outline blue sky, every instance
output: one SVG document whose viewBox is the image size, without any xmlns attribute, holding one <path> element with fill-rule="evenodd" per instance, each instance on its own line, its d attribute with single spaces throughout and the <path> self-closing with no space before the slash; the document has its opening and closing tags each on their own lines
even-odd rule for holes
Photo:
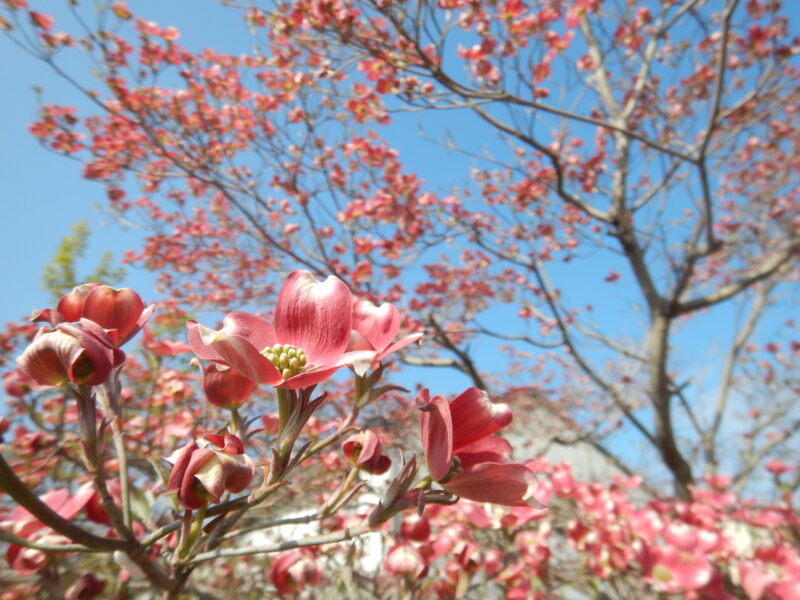
<svg viewBox="0 0 800 600">
<path fill-rule="evenodd" d="M 34 86 L 42 87 L 44 101 L 81 107 L 86 105 L 85 99 L 66 82 L 60 79 L 45 65 L 25 54 L 4 36 L 0 34 L 0 78 L 5 82 L 0 93 L 0 179 L 3 183 L 0 193 L 0 254 L 3 258 L 0 274 L 6 283 L 6 293 L 0 295 L 0 321 L 15 320 L 49 304 L 48 296 L 41 288 L 42 266 L 49 261 L 62 237 L 69 232 L 70 225 L 82 219 L 90 220 L 92 231 L 84 272 L 90 272 L 97 263 L 104 249 L 111 249 L 118 260 L 123 250 L 136 247 L 142 233 L 113 222 L 99 210 L 105 203 L 105 193 L 101 185 L 83 180 L 79 163 L 44 150 L 27 131 L 27 126 L 34 119 L 37 104 Z M 183 30 L 182 42 L 190 48 L 215 47 L 233 50 L 243 49 L 242 40 L 231 33 L 239 30 L 237 12 L 224 9 L 214 2 L 141 0 L 128 3 L 131 9 L 165 25 L 174 24 Z M 153 276 L 141 270 L 129 268 L 125 284 L 147 297 L 154 297 Z M 59 22 L 63 15 L 63 3 L 52 3 L 59 6 L 53 14 Z M 81 67 L 77 53 L 69 66 Z"/>
</svg>

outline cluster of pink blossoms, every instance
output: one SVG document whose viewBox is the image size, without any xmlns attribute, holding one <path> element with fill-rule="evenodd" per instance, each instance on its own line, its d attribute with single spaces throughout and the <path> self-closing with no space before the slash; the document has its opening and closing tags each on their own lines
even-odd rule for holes
<svg viewBox="0 0 800 600">
<path fill-rule="evenodd" d="M 196 356 L 211 363 L 204 371 L 204 388 L 210 401 L 219 406 L 235 409 L 243 404 L 259 383 L 287 390 L 302 390 L 322 382 L 342 367 L 351 367 L 359 377 L 393 353 L 419 340 L 423 333 L 412 333 L 397 340 L 402 318 L 396 307 L 387 303 L 376 307 L 371 301 L 355 299 L 345 284 L 333 275 L 321 283 L 310 272 L 297 270 L 287 277 L 279 293 L 272 323 L 252 314 L 237 311 L 226 314 L 221 330 L 214 330 L 192 320 L 187 323 L 189 343 Z M 505 405 L 493 404 L 484 392 L 471 388 L 449 403 L 442 395 L 430 399 L 426 390 L 418 399 L 422 416 L 422 437 L 426 460 L 432 479 L 453 495 L 483 501 L 524 506 L 535 488 L 535 475 L 524 465 L 507 463 L 512 446 L 494 433 L 511 423 L 511 412 Z M 390 468 L 391 460 L 383 453 L 379 439 L 373 432 L 363 432 L 346 440 L 342 450 L 352 463 L 371 473 L 384 473 Z M 196 501 L 179 492 L 180 502 L 187 508 L 196 507 Z M 186 484 L 171 481 L 170 487 L 183 490 Z M 190 471 L 185 474 L 197 483 Z M 209 498 L 216 495 L 207 489 Z"/>
<path fill-rule="evenodd" d="M 164 487 L 188 513 L 222 501 L 225 494 L 245 492 L 255 476 L 256 464 L 246 453 L 237 413 L 259 384 L 277 388 L 279 415 L 275 420 L 276 446 L 269 469 L 286 469 L 295 439 L 325 398 L 325 393 L 312 400 L 314 388 L 344 366 L 356 373 L 356 410 L 379 395 L 373 387 L 380 378 L 387 357 L 422 338 L 421 332 L 400 336 L 401 316 L 396 307 L 355 298 L 342 280 L 332 276 L 321 282 L 307 271 L 294 271 L 287 277 L 279 293 L 272 321 L 244 312 L 229 312 L 218 331 L 188 320 L 188 346 L 174 343 L 153 350 L 167 356 L 190 350 L 207 364 L 203 367 L 203 390 L 210 403 L 233 411 L 234 434 L 225 429 L 189 440 L 166 459 L 172 466 Z M 419 394 L 422 445 L 429 476 L 418 481 L 416 456 L 404 462 L 367 522 L 375 528 L 402 510 L 457 501 L 458 497 L 518 507 L 527 506 L 537 483 L 530 467 L 509 462 L 511 445 L 496 433 L 511 423 L 511 412 L 506 405 L 492 403 L 485 392 L 471 387 L 450 402 L 442 396 L 431 397 L 426 389 Z M 68 386 L 86 404 L 79 408 L 83 434 L 96 437 L 97 425 L 92 386 L 105 386 L 111 392 L 126 358 L 120 347 L 141 330 L 153 311 L 133 290 L 86 283 L 61 298 L 56 308 L 37 311 L 32 320 L 47 322 L 20 357 L 12 379 L 7 377 L 6 388 L 20 392 Z M 361 429 L 343 440 L 340 449 L 353 470 L 379 475 L 390 470 L 393 463 L 375 432 Z M 69 520 L 85 510 L 88 518 L 98 523 L 109 523 L 89 482 L 71 497 L 65 488 L 39 498 L 58 515 Z M 285 591 L 320 578 L 312 549 L 286 554 L 274 563 L 270 576 L 277 588 Z M 9 522 L 20 537 L 67 544 L 22 508 L 10 514 Z M 47 554 L 12 544 L 8 554 L 9 563 L 23 575 L 38 572 L 46 562 Z M 108 490 L 119 489 L 119 480 L 108 480 Z M 120 416 L 106 405 L 106 419 Z M 400 549 L 390 552 L 392 562 L 401 558 Z M 150 349 L 155 341 L 146 335 L 145 344 Z"/>
</svg>

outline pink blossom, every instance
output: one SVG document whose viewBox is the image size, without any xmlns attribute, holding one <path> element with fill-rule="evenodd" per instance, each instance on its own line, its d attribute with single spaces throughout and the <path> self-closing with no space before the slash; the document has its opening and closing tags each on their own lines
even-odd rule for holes
<svg viewBox="0 0 800 600">
<path fill-rule="evenodd" d="M 374 350 L 376 354 L 373 361 L 377 362 L 397 351 L 419 340 L 422 336 L 423 332 L 415 332 L 395 341 L 400 329 L 401 317 L 397 308 L 389 303 L 384 303 L 378 306 L 367 300 L 354 300 L 353 305 L 351 340 L 350 345 L 350 350 Z"/>
<path fill-rule="evenodd" d="M 311 552 L 307 550 L 294 550 L 282 554 L 273 562 L 269 572 L 270 580 L 280 594 L 294 594 L 301 591 L 308 585 L 315 585 L 320 583 L 322 579 L 322 574 L 319 564 Z"/>
<path fill-rule="evenodd" d="M 154 309 L 154 304 L 146 307 L 138 294 L 129 288 L 116 289 L 109 286 L 92 283 L 77 286 L 59 300 L 56 309 L 45 309 L 34 313 L 30 319 L 36 322 L 48 322 L 54 326 L 66 322 L 76 322 L 82 319 L 87 319 L 96 323 L 106 330 L 116 345 L 121 346 L 135 336 L 148 320 Z"/>
<path fill-rule="evenodd" d="M 188 321 L 189 344 L 199 358 L 213 361 L 233 368 L 244 376 L 258 383 L 293 389 L 314 385 L 326 379 L 340 368 L 358 361 L 371 361 L 375 355 L 374 351 L 346 352 L 350 337 L 352 296 L 343 282 L 332 275 L 320 283 L 310 272 L 298 270 L 288 276 L 279 294 L 275 312 L 274 325 L 259 317 L 242 312 L 231 312 L 224 318 L 222 330 L 212 330 L 194 321 Z"/>
<path fill-rule="evenodd" d="M 535 474 L 526 465 L 505 463 L 512 447 L 505 439 L 493 434 L 511 423 L 512 414 L 506 405 L 492 403 L 485 392 L 473 387 L 468 389 L 450 403 L 442 396 L 429 397 L 428 389 L 418 395 L 417 402 L 422 411 L 421 424 L 423 449 L 429 473 L 447 491 L 470 500 L 515 506 L 527 506 L 536 484 Z M 457 459 L 454 467 L 453 458 Z"/>
<path fill-rule="evenodd" d="M 345 456 L 353 465 L 358 467 L 371 474 L 379 475 L 385 473 L 391 466 L 391 459 L 382 452 L 382 445 L 377 435 L 371 431 L 364 431 L 345 440 L 342 445 L 342 450 Z"/>
<path fill-rule="evenodd" d="M 40 390 L 55 387 L 70 382 L 94 386 L 105 382 L 113 370 L 124 362 L 125 354 L 120 350 L 102 327 L 89 319 L 82 319 L 77 323 L 62 323 L 51 329 L 42 327 L 32 342 L 17 360 L 17 366 L 29 385 L 34 389 Z"/>
<path fill-rule="evenodd" d="M 254 475 L 254 466 L 252 461 L 244 452 L 243 444 L 237 436 L 231 435 L 204 434 L 197 442 L 193 440 L 182 448 L 177 450 L 167 459 L 173 466 L 167 485 L 166 493 L 178 491 L 178 501 L 185 509 L 198 509 L 209 501 L 217 503 L 224 492 L 239 493 L 248 486 Z"/>
</svg>

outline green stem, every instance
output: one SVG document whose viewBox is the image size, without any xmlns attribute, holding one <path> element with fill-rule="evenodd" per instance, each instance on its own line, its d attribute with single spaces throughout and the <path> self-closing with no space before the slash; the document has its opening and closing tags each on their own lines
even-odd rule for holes
<svg viewBox="0 0 800 600">
<path fill-rule="evenodd" d="M 358 466 L 353 466 L 333 499 L 325 503 L 324 515 L 330 515 L 340 508 L 340 504 L 351 487 L 359 470 Z"/>
<path fill-rule="evenodd" d="M 118 399 L 113 399 L 106 395 L 112 393 L 111 386 L 116 387 L 116 382 L 104 386 L 102 392 L 98 394 L 103 411 L 110 421 L 113 442 L 118 461 L 118 467 L 120 481 L 123 521 L 126 528 L 130 528 L 132 523 L 129 476 L 128 472 L 127 457 L 123 434 L 120 426 L 123 416 Z"/>
<path fill-rule="evenodd" d="M 354 406 L 356 411 L 362 407 L 362 397 L 364 392 L 364 388 L 365 378 L 359 375 L 355 375 L 354 386 Z"/>
<path fill-rule="evenodd" d="M 288 422 L 290 414 L 290 407 L 288 390 L 277 388 L 277 398 L 279 422 L 278 437 L 280 438 Z"/>
<path fill-rule="evenodd" d="M 236 408 L 231 409 L 231 418 L 230 425 L 231 433 L 239 437 L 242 437 L 241 433 L 243 428 L 241 418 Z"/>
<path fill-rule="evenodd" d="M 192 524 L 191 529 L 179 554 L 180 558 L 184 558 L 189 555 L 196 542 L 202 528 L 206 513 L 207 504 L 203 504 L 197 511 L 194 516 L 194 520 Z"/>
</svg>

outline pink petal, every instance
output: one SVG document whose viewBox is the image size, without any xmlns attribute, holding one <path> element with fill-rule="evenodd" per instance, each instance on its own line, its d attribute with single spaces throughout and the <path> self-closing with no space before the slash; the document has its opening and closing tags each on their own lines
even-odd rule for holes
<svg viewBox="0 0 800 600">
<path fill-rule="evenodd" d="M 16 360 L 19 370 L 32 381 L 32 387 L 39 390 L 57 386 L 69 381 L 69 366 L 77 362 L 85 351 L 74 337 L 60 331 L 41 328 L 34 340 Z"/>
<path fill-rule="evenodd" d="M 336 361 L 346 349 L 350 339 L 352 304 L 352 297 L 346 285 L 336 277 L 330 276 L 323 282 L 319 282 L 312 274 L 306 271 L 298 270 L 291 273 L 287 278 L 279 294 L 275 314 L 275 325 L 277 338 L 280 343 L 293 345 L 303 350 L 306 354 L 308 363 L 312 365 L 323 365 Z"/>
<path fill-rule="evenodd" d="M 274 327 L 269 322 L 257 316 L 247 313 L 239 311 L 233 311 L 225 316 L 223 320 L 223 331 L 227 334 L 243 338 L 260 351 L 269 346 L 274 345 L 277 341 Z"/>
<path fill-rule="evenodd" d="M 319 367 L 317 368 L 309 369 L 284 381 L 276 386 L 282 389 L 298 389 L 315 385 L 331 377 L 340 367 Z"/>
<path fill-rule="evenodd" d="M 205 448 L 195 448 L 191 455 L 182 480 L 180 490 L 178 496 L 181 503 L 187 508 L 198 508 L 203 504 L 203 499 L 199 498 L 194 490 L 195 478 L 201 470 L 209 464 L 213 465 L 215 461 L 216 455 L 213 451 Z M 215 493 L 216 490 L 210 489 L 204 485 L 205 489 L 218 501 L 220 494 Z"/>
<path fill-rule="evenodd" d="M 533 500 L 533 494 L 537 486 L 537 482 L 534 473 L 524 465 L 509 464 L 483 463 L 460 472 L 455 475 L 448 481 L 442 485 L 446 490 L 460 497 L 479 502 L 486 502 L 510 506 L 530 506 L 529 499 Z"/>
<path fill-rule="evenodd" d="M 343 453 L 348 460 L 355 465 L 360 465 L 368 461 L 377 453 L 381 453 L 381 445 L 378 437 L 373 431 L 364 431 L 346 439 L 342 445 L 342 449 Z"/>
<path fill-rule="evenodd" d="M 181 489 L 181 483 L 185 476 L 192 454 L 197 448 L 196 442 L 192 440 L 184 447 L 175 451 L 167 460 L 173 464 L 167 484 L 165 492 L 169 493 L 177 491 Z"/>
<path fill-rule="evenodd" d="M 208 401 L 217 406 L 228 409 L 236 409 L 246 402 L 255 389 L 256 383 L 231 368 L 220 367 L 213 362 L 204 370 L 203 381 L 203 390 Z"/>
<path fill-rule="evenodd" d="M 376 356 L 375 360 L 381 360 L 397 351 L 406 347 L 416 342 L 424 336 L 423 332 L 418 332 L 409 335 L 388 346 Z"/>
<path fill-rule="evenodd" d="M 95 492 L 92 483 L 86 483 L 77 490 L 75 494 L 70 496 L 68 500 L 59 508 L 55 510 L 61 517 L 70 520 L 76 516 L 87 504 L 91 499 Z"/>
<path fill-rule="evenodd" d="M 235 456 L 235 460 L 226 465 L 226 490 L 231 493 L 238 493 L 242 491 L 249 485 L 253 478 L 255 471 L 255 467 L 249 456 L 243 454 Z"/>
<path fill-rule="evenodd" d="M 760 600 L 764 594 L 767 588 L 776 578 L 766 569 L 762 569 L 757 565 L 743 562 L 739 564 L 739 575 L 742 587 L 750 600 Z"/>
<path fill-rule="evenodd" d="M 651 576 L 655 581 L 664 583 L 655 583 L 670 593 L 675 593 L 679 591 L 696 590 L 705 586 L 712 578 L 714 569 L 705 557 L 695 554 L 684 552 L 674 547 L 668 546 L 663 548 L 655 547 L 651 549 L 651 553 L 655 558 Z"/>
<path fill-rule="evenodd" d="M 511 450 L 511 444 L 506 440 L 499 436 L 490 436 L 474 443 L 460 450 L 456 453 L 460 461 L 462 468 L 467 468 L 480 463 L 503 463 L 510 456 Z"/>
<path fill-rule="evenodd" d="M 56 309 L 63 321 L 72 322 L 78 321 L 84 315 L 83 313 L 85 300 L 93 290 L 101 285 L 98 283 L 89 283 L 76 286 L 72 291 L 62 297 L 59 301 Z"/>
<path fill-rule="evenodd" d="M 40 571 L 47 561 L 47 556 L 43 551 L 30 548 L 23 548 L 14 544 L 10 544 L 7 551 L 6 557 L 11 568 L 21 575 L 28 576 L 33 575 Z"/>
<path fill-rule="evenodd" d="M 116 329 L 119 333 L 119 346 L 129 339 L 140 329 L 139 320 L 145 310 L 144 304 L 139 295 L 129 288 L 116 289 L 102 285 L 92 289 L 86 297 L 82 309 L 81 316 L 97 323 L 105 329 Z M 153 311 L 150 307 L 148 315 Z"/>
<path fill-rule="evenodd" d="M 351 330 L 350 339 L 347 350 L 352 351 L 370 350 L 375 351 L 375 349 L 368 339 L 356 330 Z"/>
<path fill-rule="evenodd" d="M 449 405 L 444 397 L 438 395 L 429 400 L 427 390 L 423 390 L 417 397 L 417 403 L 422 411 L 421 420 L 421 433 L 423 450 L 430 475 L 437 481 L 447 476 L 451 469 L 453 432 L 453 427 Z"/>
<path fill-rule="evenodd" d="M 696 528 L 684 523 L 670 523 L 664 529 L 662 533 L 665 541 L 668 544 L 685 552 L 692 552 L 696 549 L 698 542 L 698 533 Z"/>
<path fill-rule="evenodd" d="M 276 386 L 285 389 L 297 389 L 317 384 L 327 379 L 341 367 L 352 365 L 359 375 L 363 375 L 363 372 L 359 372 L 358 365 L 366 365 L 366 369 L 372 362 L 376 353 L 372 351 L 355 351 L 343 353 L 333 364 L 312 365 L 304 371 L 288 379 L 282 384 Z"/>
<path fill-rule="evenodd" d="M 378 306 L 367 300 L 353 302 L 352 329 L 362 334 L 372 345 L 376 350 L 380 351 L 388 347 L 394 340 L 400 328 L 400 315 L 395 305 L 384 303 Z"/>
<path fill-rule="evenodd" d="M 457 453 L 461 449 L 479 440 L 491 435 L 510 424 L 512 420 L 512 414 L 507 405 L 491 402 L 487 393 L 472 386 L 454 399 L 450 406 L 450 412 L 452 416 L 453 438 L 453 451 Z"/>
</svg>

